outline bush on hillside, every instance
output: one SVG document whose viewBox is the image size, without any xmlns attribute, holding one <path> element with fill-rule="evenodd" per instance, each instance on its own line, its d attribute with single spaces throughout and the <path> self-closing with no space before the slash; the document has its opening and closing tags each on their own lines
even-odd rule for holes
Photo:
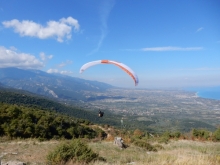
<svg viewBox="0 0 220 165">
<path fill-rule="evenodd" d="M 170 140 L 171 139 L 177 140 L 183 135 L 181 133 L 177 131 L 178 132 L 171 132 L 167 131 L 165 132 L 159 137 L 158 141 L 159 143 L 163 143 L 167 144 Z"/>
<path fill-rule="evenodd" d="M 213 135 L 215 140 L 218 141 L 220 141 L 220 128 L 218 128 L 214 133 Z"/>
<path fill-rule="evenodd" d="M 107 137 L 107 134 L 101 129 L 97 127 L 98 128 L 94 128 L 94 129 L 96 133 L 98 138 L 103 139 Z"/>
<path fill-rule="evenodd" d="M 137 138 L 141 138 L 145 135 L 144 132 L 140 131 L 142 130 L 137 129 L 135 131 L 134 129 L 133 135 Z"/>
<path fill-rule="evenodd" d="M 193 137 L 200 138 L 198 139 L 203 139 L 207 140 L 210 136 L 210 132 L 204 129 L 193 129 L 192 132 Z"/>
<path fill-rule="evenodd" d="M 95 153 L 89 148 L 88 148 L 87 144 L 78 139 L 74 139 L 69 143 L 64 143 L 58 146 L 52 151 L 47 155 L 47 160 L 49 165 L 65 164 L 66 162 L 71 161 L 74 163 L 89 163 L 89 162 L 97 160 L 99 157 L 99 155 Z"/>
<path fill-rule="evenodd" d="M 157 148 L 152 145 L 144 140 L 135 140 L 133 143 L 134 145 L 145 149 L 148 151 L 152 151 L 156 152 L 157 150 Z"/>
<path fill-rule="evenodd" d="M 177 131 L 178 132 L 174 132 L 170 134 L 170 138 L 175 138 L 176 139 L 180 138 L 181 134 L 181 133 Z"/>
<path fill-rule="evenodd" d="M 161 135 L 158 141 L 159 143 L 163 143 L 167 144 L 169 142 L 170 138 L 170 132 L 167 131 L 163 133 L 162 136 Z"/>
</svg>

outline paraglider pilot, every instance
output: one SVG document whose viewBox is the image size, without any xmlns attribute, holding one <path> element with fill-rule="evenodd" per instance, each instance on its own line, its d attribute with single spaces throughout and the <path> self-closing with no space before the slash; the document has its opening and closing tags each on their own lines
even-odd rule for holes
<svg viewBox="0 0 220 165">
<path fill-rule="evenodd" d="M 101 112 L 99 109 L 99 114 L 98 115 L 99 117 L 103 117 L 104 113 L 105 112 Z"/>
</svg>

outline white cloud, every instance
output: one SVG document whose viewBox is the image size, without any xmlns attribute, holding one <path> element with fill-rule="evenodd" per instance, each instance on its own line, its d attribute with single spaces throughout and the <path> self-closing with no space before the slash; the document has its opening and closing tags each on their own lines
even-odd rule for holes
<svg viewBox="0 0 220 165">
<path fill-rule="evenodd" d="M 48 68 L 47 73 L 57 73 L 59 74 L 70 75 L 74 73 L 70 71 L 61 70 L 59 69 L 65 67 L 67 65 L 72 64 L 72 61 L 70 60 L 68 60 L 59 64 L 54 68 L 49 69 Z"/>
<path fill-rule="evenodd" d="M 69 75 L 74 73 L 73 72 L 69 71 L 60 71 L 61 74 Z"/>
<path fill-rule="evenodd" d="M 8 28 L 12 27 L 17 34 L 18 32 L 21 36 L 25 36 L 36 37 L 41 39 L 45 39 L 49 38 L 54 37 L 56 38 L 58 42 L 63 42 L 64 39 L 71 39 L 71 34 L 73 26 L 75 32 L 79 30 L 80 26 L 77 20 L 71 17 L 67 17 L 69 18 L 63 18 L 58 21 L 48 21 L 46 26 L 42 26 L 42 25 L 29 20 L 26 20 L 20 21 L 16 19 L 14 19 L 10 21 L 5 21 L 1 23 L 5 26 L 4 27 Z"/>
<path fill-rule="evenodd" d="M 51 69 L 47 70 L 47 73 L 59 73 L 59 70 L 57 69 Z"/>
<path fill-rule="evenodd" d="M 196 32 L 199 32 L 203 30 L 205 28 L 201 27 L 199 28 L 198 28 Z"/>
<path fill-rule="evenodd" d="M 201 50 L 204 48 L 200 47 L 184 47 L 186 48 L 182 47 L 178 47 L 168 46 L 166 47 L 155 47 L 143 48 L 140 50 L 145 51 L 194 51 Z"/>
<path fill-rule="evenodd" d="M 46 71 L 48 72 L 46 73 L 56 73 L 60 74 L 69 75 L 73 73 L 74 72 L 68 71 L 61 71 L 57 69 L 50 69 Z"/>
<path fill-rule="evenodd" d="M 48 55 L 48 57 L 45 53 L 41 52 L 40 55 L 41 60 L 44 61 L 49 60 L 47 59 L 52 59 L 53 57 L 53 55 Z"/>
<path fill-rule="evenodd" d="M 11 49 L 7 49 L 4 47 L 0 47 L 0 66 L 1 68 L 8 67 L 15 67 L 22 68 L 37 69 L 42 68 L 44 66 L 43 62 L 37 59 L 34 55 L 23 53 L 18 52 L 15 48 Z"/>
<path fill-rule="evenodd" d="M 57 66 L 59 67 L 63 67 L 67 65 L 72 64 L 72 61 L 70 60 L 65 61 L 67 62 L 62 62 L 62 63 Z"/>
<path fill-rule="evenodd" d="M 113 0 L 109 0 L 111 1 L 102 1 L 102 3 L 100 7 L 100 11 L 98 12 L 100 12 L 101 28 L 101 34 L 96 48 L 89 53 L 88 55 L 94 54 L 94 53 L 98 52 L 104 40 L 107 35 L 108 31 L 107 21 L 111 11 L 115 3 L 115 1 Z"/>
</svg>

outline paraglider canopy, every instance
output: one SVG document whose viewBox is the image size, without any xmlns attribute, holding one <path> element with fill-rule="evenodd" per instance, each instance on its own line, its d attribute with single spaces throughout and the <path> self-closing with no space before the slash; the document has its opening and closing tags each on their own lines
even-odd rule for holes
<svg viewBox="0 0 220 165">
<path fill-rule="evenodd" d="M 86 69 L 92 66 L 100 64 L 113 64 L 117 66 L 123 70 L 129 75 L 131 76 L 135 83 L 135 86 L 137 86 L 139 82 L 138 78 L 135 72 L 130 68 L 126 65 L 122 63 L 110 60 L 99 60 L 95 61 L 89 62 L 83 65 L 80 70 L 80 73 L 84 72 Z"/>
</svg>

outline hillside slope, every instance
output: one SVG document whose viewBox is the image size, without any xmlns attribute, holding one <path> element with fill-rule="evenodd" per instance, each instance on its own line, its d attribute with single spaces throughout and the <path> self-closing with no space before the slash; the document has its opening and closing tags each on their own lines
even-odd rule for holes
<svg viewBox="0 0 220 165">
<path fill-rule="evenodd" d="M 4 103 L 20 105 L 27 107 L 41 109 L 41 110 L 50 111 L 67 115 L 72 117 L 89 120 L 90 121 L 94 123 L 104 124 L 108 124 L 114 126 L 119 126 L 120 116 L 114 116 L 107 112 L 107 113 L 103 118 L 99 118 L 98 115 L 98 109 L 97 112 L 92 111 L 88 111 L 78 107 L 70 105 L 65 105 L 54 100 L 31 93 L 26 91 L 7 88 L 0 88 L 0 102 Z"/>
<path fill-rule="evenodd" d="M 86 95 L 88 91 L 96 91 L 96 92 L 105 90 L 114 87 L 108 84 L 95 81 L 91 81 L 73 77 L 57 74 L 51 74 L 38 70 L 29 70 L 14 68 L 0 68 L 0 83 L 6 86 L 18 89 L 20 89 L 28 91 L 41 95 L 53 98 L 58 98 L 63 100 L 72 101 L 86 100 Z"/>
</svg>

